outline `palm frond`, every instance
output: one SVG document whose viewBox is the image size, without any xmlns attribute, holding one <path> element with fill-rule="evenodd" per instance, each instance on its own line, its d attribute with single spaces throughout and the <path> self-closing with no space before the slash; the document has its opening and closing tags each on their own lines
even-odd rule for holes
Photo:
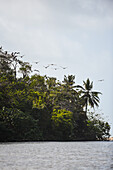
<svg viewBox="0 0 113 170">
<path fill-rule="evenodd" d="M 79 89 L 85 90 L 82 86 L 78 85 L 74 86 L 76 88 L 81 88 Z"/>
<path fill-rule="evenodd" d="M 94 102 L 90 96 L 89 100 L 89 104 L 92 106 L 90 107 L 94 107 Z"/>
<path fill-rule="evenodd" d="M 98 107 L 99 107 L 98 103 L 94 100 L 93 99 L 94 104 Z"/>
</svg>

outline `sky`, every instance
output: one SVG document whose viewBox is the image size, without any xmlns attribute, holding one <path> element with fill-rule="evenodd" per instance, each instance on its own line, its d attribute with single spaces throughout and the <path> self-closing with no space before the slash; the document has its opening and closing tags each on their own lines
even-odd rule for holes
<svg viewBox="0 0 113 170">
<path fill-rule="evenodd" d="M 2 46 L 4 50 L 11 52 L 19 51 L 25 57 L 22 59 L 31 63 L 33 69 L 39 69 L 41 75 L 47 75 L 56 78 L 62 82 L 64 75 L 75 75 L 75 83 L 82 85 L 84 80 L 85 82 L 88 77 L 93 83 L 93 90 L 102 92 L 102 95 L 100 97 L 100 106 L 96 111 L 104 117 L 105 121 L 108 121 L 111 126 L 111 134 L 113 137 L 113 103 L 112 99 L 113 89 L 113 0 L 45 0 L 4 0 L 0 0 L 0 46 Z M 46 69 L 43 67 L 51 63 L 57 64 Z M 35 64 L 35 61 L 39 61 L 39 64 Z M 102 79 L 105 81 L 97 81 Z M 61 68 L 66 66 L 66 69 Z"/>
</svg>

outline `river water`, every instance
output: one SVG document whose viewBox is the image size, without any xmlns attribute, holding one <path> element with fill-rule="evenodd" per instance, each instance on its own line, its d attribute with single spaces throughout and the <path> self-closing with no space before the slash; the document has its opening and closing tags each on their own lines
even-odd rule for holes
<svg viewBox="0 0 113 170">
<path fill-rule="evenodd" d="M 1 143 L 0 146 L 0 170 L 109 170 L 113 169 L 113 142 L 33 142 L 15 143 L 11 142 L 13 143 Z"/>
</svg>

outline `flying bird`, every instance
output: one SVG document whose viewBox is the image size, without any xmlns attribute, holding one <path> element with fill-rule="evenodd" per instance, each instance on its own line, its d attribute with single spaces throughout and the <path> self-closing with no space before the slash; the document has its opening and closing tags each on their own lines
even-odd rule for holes
<svg viewBox="0 0 113 170">
<path fill-rule="evenodd" d="M 38 64 L 40 62 L 38 61 L 34 62 L 32 63 Z"/>
<path fill-rule="evenodd" d="M 51 68 L 55 70 L 60 69 L 58 68 Z"/>
<path fill-rule="evenodd" d="M 56 66 L 56 64 L 55 64 L 51 64 L 49 65 Z"/>
<path fill-rule="evenodd" d="M 25 56 L 23 55 L 19 57 L 23 58 Z"/>
<path fill-rule="evenodd" d="M 68 67 L 64 67 L 60 66 L 62 69 L 66 69 Z"/>
<path fill-rule="evenodd" d="M 48 64 L 47 66 L 43 66 L 46 70 L 49 66 Z"/>
<path fill-rule="evenodd" d="M 100 81 L 104 81 L 104 79 L 100 79 L 102 80 L 97 80 Z"/>
<path fill-rule="evenodd" d="M 37 69 L 33 70 L 39 72 L 39 70 L 35 70 Z"/>
</svg>

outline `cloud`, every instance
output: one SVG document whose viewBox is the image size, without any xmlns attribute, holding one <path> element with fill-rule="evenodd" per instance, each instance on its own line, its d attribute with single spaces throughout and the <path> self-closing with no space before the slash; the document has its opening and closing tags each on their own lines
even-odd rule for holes
<svg viewBox="0 0 113 170">
<path fill-rule="evenodd" d="M 82 1 L 84 0 L 70 0 L 72 1 L 66 0 L 59 1 L 51 0 L 32 0 L 34 1 L 29 0 L 21 1 L 23 0 L 17 1 L 11 0 L 10 2 L 7 0 L 1 2 L 0 9 L 0 31 L 2 35 L 2 40 L 6 41 L 7 44 L 13 44 L 15 48 L 23 49 L 24 46 L 25 53 L 29 55 L 29 56 L 38 54 L 44 60 L 45 56 L 51 60 L 58 58 L 63 60 L 66 56 L 67 60 L 71 59 L 67 56 L 75 57 L 73 56 L 78 56 L 81 58 L 86 55 L 92 55 L 88 54 L 88 45 L 92 44 L 94 40 L 90 40 L 89 37 L 92 37 L 93 33 L 96 37 L 100 32 L 100 35 L 103 31 L 103 35 L 108 34 L 108 31 L 113 29 L 113 13 L 112 9 L 113 3 L 111 0 L 105 1 L 107 0 L 98 0 L 100 1 L 95 0 L 89 1 L 91 0 Z"/>
<path fill-rule="evenodd" d="M 112 26 L 113 28 L 113 19 L 112 21 L 113 13 L 112 8 L 113 4 L 112 1 L 108 0 L 107 3 L 105 0 L 97 1 L 92 0 L 94 1 L 85 0 L 87 1 L 79 0 L 64 1 L 46 0 L 48 1 L 40 0 L 32 0 L 34 1 L 29 0 L 21 1 L 23 0 L 18 1 L 14 1 L 14 0 L 10 1 L 10 2 L 6 0 L 7 1 L 2 1 L 0 8 L 1 13 L 0 14 L 1 18 L 3 18 L 5 23 L 10 22 L 11 26 L 12 24 L 19 25 L 19 24 L 23 26 L 27 29 L 29 27 L 34 28 L 34 27 L 42 29 L 74 29 L 78 28 L 87 29 L 97 29 L 101 28 L 105 29 Z"/>
</svg>

